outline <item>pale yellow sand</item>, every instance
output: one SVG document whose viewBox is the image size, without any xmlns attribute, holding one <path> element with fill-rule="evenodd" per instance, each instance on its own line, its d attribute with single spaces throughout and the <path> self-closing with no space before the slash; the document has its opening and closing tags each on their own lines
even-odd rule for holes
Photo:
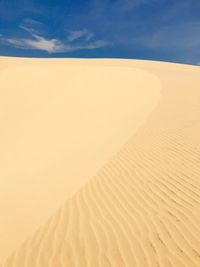
<svg viewBox="0 0 200 267">
<path fill-rule="evenodd" d="M 23 237 L 29 232 L 61 202 L 63 198 L 67 199 L 66 204 L 17 249 L 7 260 L 3 266 L 32 267 L 41 266 L 60 267 L 64 266 L 89 267 L 121 267 L 125 266 L 156 267 L 200 266 L 200 136 L 200 68 L 167 63 L 115 60 L 34 60 L 30 60 L 30 71 L 36 78 L 31 78 L 24 61 L 10 71 L 18 80 L 21 72 L 27 79 L 34 81 L 34 86 L 14 80 L 9 81 L 6 69 L 1 71 L 0 79 L 6 85 L 0 89 L 4 97 L 3 113 L 8 114 L 1 124 L 8 144 L 2 142 L 4 154 L 2 174 L 9 185 L 9 187 L 3 178 L 4 192 L 0 192 L 3 200 L 1 215 L 8 218 L 0 226 L 10 233 L 0 242 L 7 244 L 4 256 L 12 246 L 11 239 L 19 241 L 20 237 L 16 233 L 18 225 L 24 225 L 25 231 L 21 233 Z M 64 94 L 66 86 L 56 85 L 55 77 L 59 77 L 58 81 L 66 79 L 60 74 L 68 65 L 68 69 L 74 68 L 75 79 L 71 70 L 67 80 L 69 92 L 78 88 L 74 97 Z M 79 94 L 87 99 L 87 103 L 102 103 L 93 111 L 89 121 L 87 116 L 92 113 L 90 108 L 85 114 L 86 105 L 80 108 L 82 102 L 77 100 Z M 87 139 L 87 145 L 79 150 L 78 145 L 74 151 L 73 143 L 80 137 Z M 36 113 L 37 102 L 43 107 L 48 98 L 48 112 L 41 118 L 42 108 Z M 25 213 L 36 218 L 26 230 Z M 47 191 L 51 184 L 53 189 L 59 182 L 61 186 L 47 197 Z M 90 125 L 97 116 L 103 120 L 101 126 Z M 85 173 L 82 177 L 71 170 L 72 165 Z M 75 114 L 80 109 L 79 118 L 80 126 L 74 125 Z M 37 194 L 38 202 L 35 208 L 33 198 L 37 188 L 42 194 Z M 97 170 L 106 160 L 107 162 L 94 177 L 86 177 Z M 20 180 L 23 165 L 29 178 Z M 84 87 L 88 96 L 95 90 L 92 101 L 81 92 Z M 35 179 L 32 174 L 38 174 L 41 170 L 37 186 L 31 181 Z M 1 58 L 6 61 L 7 71 L 12 59 Z M 42 91 L 48 92 L 47 97 L 39 89 L 38 84 L 43 84 Z M 28 105 L 21 110 L 22 97 Z M 106 105 L 100 101 L 101 97 L 109 100 Z M 65 150 L 71 145 L 71 150 L 67 156 Z M 95 135 L 95 140 L 88 145 L 89 140 Z M 73 191 L 78 192 L 69 199 L 68 197 Z M 11 93 L 4 94 L 10 90 L 14 95 L 11 102 Z M 21 196 L 24 191 L 31 198 Z M 14 202 L 9 208 L 9 197 Z M 27 110 L 31 111 L 28 117 L 24 114 Z M 45 120 L 45 115 L 50 118 L 51 123 Z M 17 125 L 21 131 L 14 133 Z M 45 165 L 45 158 L 52 159 Z M 104 124 L 109 112 L 110 119 Z M 21 103 L 20 107 L 16 106 L 17 100 Z M 63 119 L 69 124 L 63 126 Z M 88 157 L 88 163 L 81 161 Z M 120 93 L 116 101 L 116 91 Z M 52 61 L 54 66 L 47 68 Z M 89 129 L 84 131 L 85 123 Z M 68 133 L 70 127 L 74 127 L 72 131 Z M 74 136 L 74 130 L 80 131 Z M 88 179 L 88 183 L 79 188 Z M 15 113 L 10 111 L 15 106 Z M 56 172 L 63 177 L 56 177 Z M 18 223 L 11 223 L 11 218 Z M 53 157 L 51 151 L 57 152 Z M 24 87 L 29 88 L 28 94 Z M 55 66 L 58 70 L 55 76 Z M 62 121 L 56 121 L 61 116 Z M 102 95 L 98 95 L 101 88 Z M 18 210 L 19 205 L 24 207 Z M 68 107 L 64 104 L 67 100 Z M 115 124 L 109 125 L 114 120 Z M 18 94 L 14 89 L 18 88 Z M 12 128 L 8 132 L 10 124 Z M 106 134 L 102 134 L 105 128 Z M 56 86 L 57 92 L 53 91 Z M 56 146 L 57 141 L 60 145 Z"/>
<path fill-rule="evenodd" d="M 81 185 L 94 175 L 121 147 L 134 133 L 152 111 L 160 96 L 160 81 L 156 76 L 142 70 L 117 66 L 105 66 L 94 61 L 72 60 L 41 60 L 1 58 L 0 83 L 0 112 L 1 116 L 0 123 L 1 130 L 0 135 L 0 178 L 0 209 L 2 218 L 0 222 L 0 256 L 1 260 L 11 253 L 16 247 L 34 231 L 52 214 L 60 207 L 71 194 L 79 189 Z M 151 84 L 147 91 L 147 83 Z"/>
</svg>

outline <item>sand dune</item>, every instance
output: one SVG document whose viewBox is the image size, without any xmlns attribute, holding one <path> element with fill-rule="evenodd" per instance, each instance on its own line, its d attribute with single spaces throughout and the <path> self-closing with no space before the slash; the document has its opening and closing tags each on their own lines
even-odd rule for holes
<svg viewBox="0 0 200 267">
<path fill-rule="evenodd" d="M 1 89 L 0 106 L 1 120 L 0 145 L 1 149 L 0 156 L 1 167 L 0 172 L 0 193 L 1 197 L 0 208 L 3 218 L 0 222 L 0 258 L 4 259 L 8 255 L 25 239 L 30 235 L 75 192 L 101 168 L 121 147 L 124 143 L 137 129 L 143 123 L 155 106 L 160 96 L 160 83 L 157 77 L 145 71 L 126 67 L 97 65 L 96 61 L 42 60 L 2 58 L 0 76 Z M 146 88 L 147 80 L 151 84 L 147 92 Z"/>
<path fill-rule="evenodd" d="M 110 150 L 94 150 L 101 156 L 92 171 L 97 173 L 92 177 L 88 177 L 88 183 L 83 185 L 87 179 L 74 176 L 77 182 L 76 193 L 69 198 L 69 192 L 66 193 L 66 203 L 53 215 L 4 262 L 5 267 L 17 266 L 24 267 L 62 266 L 121 267 L 125 266 L 152 267 L 173 267 L 185 266 L 196 267 L 200 266 L 200 172 L 200 141 L 199 137 L 200 129 L 200 69 L 196 67 L 165 63 L 117 60 L 70 60 L 66 61 L 54 60 L 59 64 L 67 64 L 80 67 L 87 63 L 90 67 L 89 72 L 93 74 L 103 69 L 108 68 L 113 71 L 111 79 L 116 79 L 117 83 L 103 85 L 109 90 L 109 86 L 115 86 L 109 96 L 113 101 L 116 88 L 122 92 L 117 103 L 118 110 L 127 105 L 125 101 L 133 106 L 137 105 L 142 89 L 143 101 L 139 102 L 137 109 L 131 110 L 125 114 L 121 118 L 115 128 L 111 126 L 113 136 L 118 135 L 125 126 L 124 134 L 116 139 L 115 145 L 109 145 Z M 102 87 L 102 79 L 96 76 L 97 89 Z M 135 97 L 130 98 L 130 91 L 126 92 L 128 85 Z M 92 168 L 95 163 L 91 160 L 86 169 Z M 124 77 L 118 74 L 130 71 L 129 75 Z M 120 101 L 123 94 L 127 96 L 122 105 Z M 42 183 L 48 187 L 48 176 Z M 106 113 L 114 102 L 110 101 Z M 65 186 L 72 181 L 68 177 Z M 105 135 L 95 141 L 100 142 Z M 68 166 L 59 169 L 60 173 Z M 142 78 L 136 83 L 138 75 Z M 5 205 L 3 212 L 8 212 Z M 47 202 L 48 207 L 54 204 Z M 88 153 L 86 148 L 82 153 Z M 103 168 L 96 169 L 104 164 Z M 83 165 L 80 170 L 85 170 Z M 111 137 L 106 144 L 108 146 Z M 132 112 L 137 115 L 131 116 Z M 106 91 L 103 97 L 107 96 Z"/>
</svg>

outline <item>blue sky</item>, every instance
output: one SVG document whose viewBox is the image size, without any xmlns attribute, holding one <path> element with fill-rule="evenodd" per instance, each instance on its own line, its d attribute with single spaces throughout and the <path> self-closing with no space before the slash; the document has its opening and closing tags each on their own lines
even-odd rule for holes
<svg viewBox="0 0 200 267">
<path fill-rule="evenodd" d="M 200 0 L 0 0 L 0 55 L 11 56 L 40 57 L 61 57 L 130 58 L 156 60 L 168 61 L 200 65 Z"/>
</svg>

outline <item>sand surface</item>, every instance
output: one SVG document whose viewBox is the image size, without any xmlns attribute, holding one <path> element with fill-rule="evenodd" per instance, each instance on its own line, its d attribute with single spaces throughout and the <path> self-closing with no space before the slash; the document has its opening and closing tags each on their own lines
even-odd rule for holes
<svg viewBox="0 0 200 267">
<path fill-rule="evenodd" d="M 63 267 L 67 266 L 86 267 L 113 267 L 136 266 L 143 267 L 200 266 L 200 87 L 200 68 L 176 64 L 126 60 L 76 60 L 54 59 L 18 59 L 1 57 L 0 62 L 0 96 L 1 144 L 0 165 L 0 209 L 2 218 L 0 222 L 0 257 L 4 267 Z"/>
</svg>

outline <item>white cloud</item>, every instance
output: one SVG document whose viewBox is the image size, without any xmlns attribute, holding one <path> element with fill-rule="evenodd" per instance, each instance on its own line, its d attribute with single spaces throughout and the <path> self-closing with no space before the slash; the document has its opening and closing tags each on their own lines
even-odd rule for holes
<svg viewBox="0 0 200 267">
<path fill-rule="evenodd" d="M 34 38 L 30 39 L 22 39 L 12 38 L 6 39 L 7 43 L 8 43 L 15 46 L 15 47 L 25 49 L 33 49 L 46 51 L 50 53 L 54 53 L 61 52 L 65 50 L 64 44 L 58 40 L 54 39 L 45 39 L 45 38 L 40 36 L 34 35 Z"/>
<path fill-rule="evenodd" d="M 36 35 L 41 33 L 37 30 L 29 27 L 28 27 L 24 25 L 21 25 L 18 27 L 24 30 L 32 35 L 36 34 Z"/>
<path fill-rule="evenodd" d="M 72 42 L 78 39 L 83 38 L 87 41 L 88 41 L 94 37 L 94 34 L 88 30 L 86 29 L 82 29 L 84 30 L 70 31 L 69 32 L 68 38 L 67 38 L 69 42 Z"/>
<path fill-rule="evenodd" d="M 33 49 L 47 51 L 48 53 L 52 53 L 71 52 L 76 51 L 84 49 L 95 49 L 100 48 L 106 46 L 110 44 L 109 42 L 99 40 L 91 42 L 79 44 L 72 44 L 67 42 L 63 42 L 59 40 L 55 39 L 44 39 L 46 38 L 40 36 L 34 35 L 34 39 L 22 39 L 12 38 L 6 39 L 6 42 L 18 48 L 27 49 Z"/>
<path fill-rule="evenodd" d="M 30 26 L 41 25 L 39 22 L 31 20 L 27 20 L 18 27 L 29 33 L 28 34 L 32 37 L 28 38 L 3 38 L 0 34 L 0 39 L 5 43 L 23 49 L 29 49 L 40 50 L 45 51 L 49 53 L 55 53 L 68 52 L 77 51 L 83 49 L 95 49 L 103 47 L 109 45 L 110 43 L 106 41 L 100 40 L 95 40 L 93 33 L 86 29 L 74 31 L 69 31 L 69 37 L 64 41 L 58 39 L 54 39 L 46 38 L 41 35 L 40 31 Z"/>
<path fill-rule="evenodd" d="M 28 18 L 24 20 L 23 21 L 19 26 L 19 28 L 20 28 L 31 34 L 39 34 L 41 33 L 41 29 L 43 25 L 43 24 L 38 21 L 31 19 Z"/>
</svg>

